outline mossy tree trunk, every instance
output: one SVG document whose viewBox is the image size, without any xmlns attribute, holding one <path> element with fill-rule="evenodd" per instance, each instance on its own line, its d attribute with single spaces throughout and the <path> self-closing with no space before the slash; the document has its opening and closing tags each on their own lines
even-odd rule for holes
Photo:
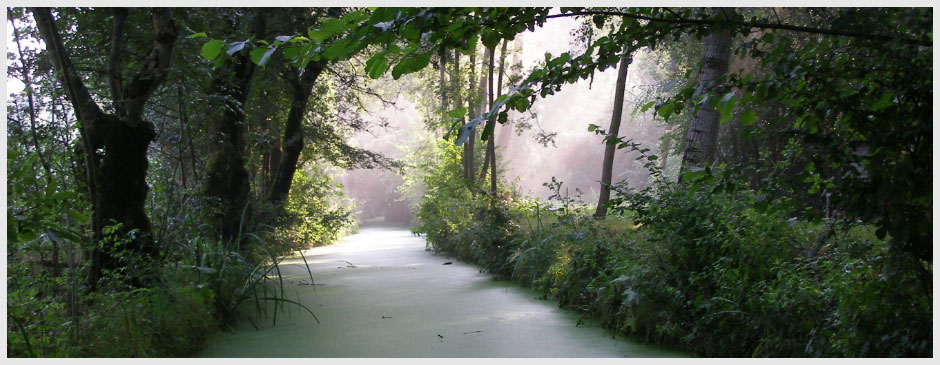
<svg viewBox="0 0 940 365">
<path fill-rule="evenodd" d="M 207 178 L 204 188 L 204 194 L 218 210 L 213 212 L 210 219 L 216 226 L 221 237 L 224 242 L 234 245 L 244 227 L 245 219 L 250 216 L 249 203 L 250 184 L 248 171 L 245 166 L 245 143 L 244 136 L 245 106 L 256 66 L 251 60 L 248 52 L 237 52 L 227 59 L 223 67 L 219 68 L 210 83 L 210 94 L 224 98 L 226 104 L 210 116 L 208 120 L 212 150 L 207 170 Z M 265 9 L 260 9 L 256 12 L 252 27 L 252 34 L 259 39 L 265 35 Z"/>
</svg>

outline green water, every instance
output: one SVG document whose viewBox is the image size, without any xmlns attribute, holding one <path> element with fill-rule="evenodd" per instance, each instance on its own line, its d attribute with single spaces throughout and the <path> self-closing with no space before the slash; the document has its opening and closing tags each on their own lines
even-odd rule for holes
<svg viewBox="0 0 940 365">
<path fill-rule="evenodd" d="M 345 238 L 338 244 L 309 250 L 305 255 L 318 285 L 313 286 L 300 258 L 285 260 L 282 264 L 282 273 L 293 289 L 288 296 L 300 301 L 314 311 L 321 321 L 317 325 L 308 314 L 292 309 L 290 314 L 279 313 L 276 327 L 269 318 L 258 331 L 246 322 L 236 328 L 236 334 L 221 332 L 212 337 L 201 357 L 646 357 L 677 357 L 685 354 L 612 338 L 596 323 L 588 321 L 577 327 L 578 314 L 558 308 L 553 301 L 536 299 L 536 293 L 509 282 L 497 282 L 476 267 L 425 252 L 425 240 L 399 228 L 364 228 L 358 234 Z"/>
</svg>

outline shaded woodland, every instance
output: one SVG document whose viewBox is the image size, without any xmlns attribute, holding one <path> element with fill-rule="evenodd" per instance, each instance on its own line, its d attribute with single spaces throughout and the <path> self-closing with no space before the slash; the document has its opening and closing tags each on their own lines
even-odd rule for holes
<svg viewBox="0 0 940 365">
<path fill-rule="evenodd" d="M 932 357 L 932 64 L 932 8 L 7 8 L 8 43 L 7 148 L 7 355 L 13 357 L 192 356 L 214 332 L 247 320 L 260 329 L 260 320 L 291 306 L 317 320 L 315 310 L 293 300 L 280 277 L 279 261 L 310 248 L 332 243 L 374 217 L 408 226 L 427 240 L 429 251 L 473 263 L 498 278 L 514 280 L 603 323 L 612 333 L 709 357 Z M 509 170 L 527 168 L 517 156 L 536 155 L 574 137 L 596 142 L 571 151 L 571 161 L 590 157 L 600 170 L 577 174 L 576 180 L 594 185 L 587 197 L 561 179 L 522 182 L 507 178 Z M 573 22 L 571 45 L 529 67 L 523 67 L 524 35 L 561 20 Z M 592 83 L 606 71 L 616 80 L 604 101 L 551 97 Z M 567 115 L 540 115 L 547 101 L 567 108 Z M 543 199 L 528 195 L 519 184 L 542 184 Z M 389 128 L 388 114 L 409 120 L 407 130 Z M 544 119 L 561 120 L 573 129 L 543 129 Z M 340 180 L 364 188 L 353 197 L 345 193 Z M 604 122 L 584 117 L 609 104 Z"/>
</svg>

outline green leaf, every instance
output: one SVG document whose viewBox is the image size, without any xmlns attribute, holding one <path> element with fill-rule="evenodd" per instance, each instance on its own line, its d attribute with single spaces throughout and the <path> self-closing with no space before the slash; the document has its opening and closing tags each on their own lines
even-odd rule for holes
<svg viewBox="0 0 940 365">
<path fill-rule="evenodd" d="M 687 182 L 695 181 L 705 176 L 708 172 L 703 168 L 693 168 L 693 169 L 683 174 L 682 175 L 682 181 L 689 181 Z"/>
<path fill-rule="evenodd" d="M 645 112 L 655 105 L 655 101 L 650 101 L 642 106 L 641 108 L 641 112 Z"/>
<path fill-rule="evenodd" d="M 884 93 L 881 98 L 869 108 L 872 111 L 879 111 L 884 109 L 893 105 L 892 99 L 895 94 L 891 92 Z"/>
<path fill-rule="evenodd" d="M 341 58 L 345 56 L 348 50 L 349 40 L 341 39 L 334 43 L 328 47 L 323 51 L 322 56 L 330 60 L 336 60 Z"/>
<path fill-rule="evenodd" d="M 594 132 L 598 127 L 597 125 L 593 124 L 589 124 L 588 128 L 588 132 Z"/>
<path fill-rule="evenodd" d="M 722 123 L 726 123 L 731 118 L 737 99 L 734 95 L 734 91 L 725 95 L 722 99 L 722 103 L 717 110 L 721 113 L 720 121 Z"/>
<path fill-rule="evenodd" d="M 86 224 L 90 221 L 89 217 L 73 209 L 68 209 L 67 211 L 66 209 L 66 214 L 71 218 L 78 222 L 80 224 Z"/>
<path fill-rule="evenodd" d="M 745 110 L 740 116 L 739 120 L 742 125 L 747 126 L 753 125 L 756 122 L 757 118 L 756 112 L 752 109 Z"/>
<path fill-rule="evenodd" d="M 338 35 L 346 30 L 346 26 L 345 22 L 335 18 L 326 18 L 322 23 L 320 30 L 324 31 L 330 36 Z"/>
<path fill-rule="evenodd" d="M 316 42 L 321 42 L 331 36 L 328 32 L 321 30 L 312 28 L 308 30 L 308 34 L 309 38 L 314 40 Z"/>
<path fill-rule="evenodd" d="M 305 48 L 301 46 L 292 46 L 290 47 L 286 47 L 282 49 L 282 54 L 285 59 L 295 61 L 299 58 Z"/>
<path fill-rule="evenodd" d="M 261 47 L 257 47 L 251 51 L 250 55 L 252 62 L 260 66 L 264 66 L 267 61 L 271 55 L 278 47 L 269 47 L 265 48 Z"/>
<path fill-rule="evenodd" d="M 349 24 L 356 24 L 369 19 L 369 15 L 361 11 L 354 11 L 341 16 L 341 20 Z"/>
<path fill-rule="evenodd" d="M 370 58 L 366 63 L 366 71 L 371 79 L 376 79 L 380 77 L 388 70 L 389 66 L 388 60 L 386 58 L 384 53 L 377 53 Z"/>
<path fill-rule="evenodd" d="M 428 65 L 431 56 L 431 52 L 423 54 L 407 56 L 398 63 L 392 70 L 392 77 L 397 80 L 402 75 L 414 72 L 424 68 Z"/>
<path fill-rule="evenodd" d="M 770 43 L 773 42 L 774 38 L 774 34 L 769 32 L 767 33 L 765 33 L 761 38 L 762 41 L 766 43 Z"/>
<path fill-rule="evenodd" d="M 529 100 L 525 98 L 524 98 L 517 100 L 514 106 L 517 111 L 522 112 L 523 112 L 528 109 L 531 104 Z"/>
<path fill-rule="evenodd" d="M 201 52 L 201 56 L 205 59 L 211 61 L 215 59 L 221 52 L 221 50 L 225 43 L 220 40 L 210 40 L 203 45 Z"/>
<path fill-rule="evenodd" d="M 59 192 L 52 196 L 56 199 L 62 200 L 66 200 L 74 198 L 78 196 L 78 194 L 74 192 L 64 191 L 63 192 Z"/>
<path fill-rule="evenodd" d="M 484 30 L 481 34 L 482 41 L 485 47 L 490 48 L 494 48 L 499 42 L 501 38 L 500 34 L 494 31 L 490 30 Z"/>
<path fill-rule="evenodd" d="M 402 38 L 411 42 L 415 42 L 419 40 L 421 32 L 417 27 L 416 23 L 410 22 L 401 28 L 399 32 Z"/>
<path fill-rule="evenodd" d="M 668 121 L 668 119 L 672 114 L 674 109 L 674 105 L 671 103 L 665 103 L 660 106 L 656 111 L 664 120 Z"/>
<path fill-rule="evenodd" d="M 466 113 L 466 108 L 462 107 L 457 109 L 451 110 L 447 113 L 448 117 L 455 119 L 459 119 L 464 117 Z"/>
<path fill-rule="evenodd" d="M 200 33 L 196 33 L 186 37 L 188 38 L 186 39 L 204 38 L 208 38 L 206 33 L 204 32 L 198 32 Z"/>
<path fill-rule="evenodd" d="M 804 168 L 805 171 L 808 172 L 812 172 L 815 170 L 815 166 L 814 162 L 811 161 L 807 163 L 807 164 Z"/>
<path fill-rule="evenodd" d="M 492 121 L 487 121 L 485 124 L 483 129 L 481 135 L 482 140 L 486 140 L 490 137 L 493 132 L 496 123 Z"/>
</svg>

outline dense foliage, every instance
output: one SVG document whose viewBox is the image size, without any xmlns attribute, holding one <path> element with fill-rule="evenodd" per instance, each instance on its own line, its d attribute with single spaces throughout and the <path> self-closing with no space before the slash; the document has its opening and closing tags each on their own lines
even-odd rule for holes
<svg viewBox="0 0 940 365">
<path fill-rule="evenodd" d="M 922 291 L 915 273 L 896 271 L 888 261 L 889 243 L 874 236 L 874 227 L 855 224 L 829 239 L 825 226 L 791 219 L 780 213 L 757 209 L 755 194 L 746 192 L 702 194 L 673 189 L 664 194 L 641 193 L 620 201 L 639 209 L 625 217 L 598 221 L 590 216 L 591 208 L 566 199 L 551 204 L 535 201 L 492 202 L 426 198 L 420 205 L 421 224 L 414 230 L 426 233 L 431 249 L 478 264 L 494 274 L 529 285 L 558 300 L 559 304 L 600 319 L 610 331 L 647 341 L 680 347 L 700 356 L 835 356 L 839 357 L 930 356 L 932 338 L 930 293 Z M 820 240 L 827 240 L 825 252 L 809 259 L 806 255 Z M 460 185 L 448 184 L 434 189 L 461 189 Z"/>
<path fill-rule="evenodd" d="M 565 305 L 601 318 L 610 329 L 647 340 L 679 346 L 701 356 L 932 356 L 932 183 L 930 159 L 932 155 L 931 81 L 913 70 L 931 69 L 932 39 L 928 9 L 783 9 L 720 9 L 567 9 L 553 15 L 534 9 L 511 15 L 501 9 L 422 9 L 376 14 L 412 46 L 405 55 L 419 55 L 423 46 L 462 49 L 458 37 L 409 38 L 408 28 L 434 27 L 437 22 L 447 23 L 447 34 L 474 34 L 491 43 L 517 34 L 521 25 L 537 25 L 551 17 L 590 16 L 601 35 L 606 23 L 614 28 L 593 41 L 581 55 L 550 56 L 490 111 L 463 126 L 456 143 L 465 142 L 476 124 L 496 120 L 509 123 L 509 110 L 523 111 L 562 86 L 590 76 L 640 47 L 672 55 L 687 73 L 661 75 L 662 94 L 649 95 L 640 112 L 653 112 L 674 129 L 664 140 L 681 141 L 688 122 L 701 109 L 715 109 L 722 122 L 717 154 L 701 165 L 682 165 L 681 183 L 664 177 L 664 158 L 624 136 L 609 136 L 597 124 L 587 127 L 621 149 L 639 151 L 652 183 L 640 191 L 621 183 L 609 207 L 621 215 L 601 222 L 587 216 L 592 207 L 576 203 L 555 180 L 547 184 L 559 201 L 552 205 L 509 198 L 514 192 L 486 196 L 456 172 L 456 153 L 443 147 L 437 156 L 445 162 L 426 169 L 423 180 L 429 193 L 416 207 L 419 222 L 414 231 L 426 234 L 431 249 L 477 263 L 495 274 L 536 287 Z M 705 68 L 683 45 L 669 45 L 667 39 L 697 42 L 712 31 L 734 34 L 732 70 L 711 84 L 697 85 L 694 74 Z M 366 22 L 374 28 L 350 27 L 350 34 L 373 33 L 387 42 L 386 27 Z M 421 70 L 403 57 L 394 68 Z M 682 141 L 671 148 L 690 153 Z M 463 109 L 448 115 L 459 119 Z"/>
<path fill-rule="evenodd" d="M 416 199 L 414 232 L 426 235 L 430 250 L 479 264 L 490 273 L 534 287 L 566 306 L 598 318 L 614 332 L 682 348 L 701 356 L 932 356 L 932 8 L 578 8 L 463 8 L 167 9 L 7 8 L 16 51 L 8 53 L 9 76 L 25 86 L 7 100 L 7 345 L 9 356 L 179 356 L 195 354 L 213 329 L 281 310 L 287 303 L 315 313 L 289 299 L 279 275 L 282 256 L 334 241 L 356 225 L 333 174 L 337 167 L 403 169 L 401 195 Z M 595 208 L 553 178 L 550 201 L 528 200 L 500 176 L 505 164 L 492 142 L 496 123 L 532 128 L 522 113 L 567 86 L 632 59 L 656 59 L 633 113 L 662 124 L 662 137 L 616 135 L 595 124 L 578 127 L 603 136 L 604 144 L 637 154 L 649 177 L 642 186 L 606 184 L 618 194 L 603 207 L 613 213 L 605 220 L 590 217 Z M 373 83 L 390 83 L 413 74 L 409 92 L 423 114 L 426 130 L 411 148 L 405 164 L 348 143 L 353 132 L 369 130 L 363 99 L 384 99 Z M 578 49 L 553 55 L 520 76 L 518 65 L 507 66 L 507 43 L 559 17 L 580 20 Z M 697 133 L 704 131 L 714 148 L 700 155 Z M 721 122 L 700 124 L 704 112 Z M 475 144 L 478 128 L 489 146 Z"/>
<path fill-rule="evenodd" d="M 239 320 L 274 314 L 292 302 L 280 281 L 278 263 L 282 257 L 315 246 L 330 244 L 355 225 L 350 218 L 351 206 L 333 179 L 336 168 L 393 166 L 384 156 L 348 145 L 346 138 L 351 132 L 369 125 L 355 114 L 366 89 L 355 83 L 359 75 L 339 65 L 305 93 L 310 100 L 304 111 L 293 106 L 289 77 L 279 71 L 291 69 L 276 56 L 266 68 L 255 71 L 242 104 L 217 86 L 237 78 L 230 63 L 207 63 L 200 51 L 203 45 L 185 37 L 197 30 L 228 37 L 251 37 L 250 20 L 267 20 L 273 32 L 290 32 L 296 24 L 313 20 L 320 12 L 250 9 L 168 9 L 157 17 L 145 9 L 8 9 L 9 23 L 15 30 L 7 63 L 10 77 L 26 87 L 8 98 L 7 109 L 7 355 L 13 357 L 97 357 L 190 356 L 201 350 L 210 334 Z M 63 84 L 63 70 L 50 60 L 50 47 L 33 15 L 47 13 L 60 31 L 58 35 L 82 85 L 104 112 L 122 116 L 120 94 L 129 99 L 138 69 L 147 65 L 146 54 L 153 43 L 154 19 L 160 19 L 180 30 L 164 75 L 143 106 L 141 120 L 152 128 L 152 142 L 133 147 L 145 151 L 145 180 L 122 175 L 102 185 L 101 176 L 90 180 L 88 161 L 120 161 L 121 153 L 112 146 L 136 144 L 138 139 L 108 140 L 111 136 L 96 137 L 97 159 L 86 159 L 87 131 L 82 126 L 107 125 L 88 119 Z M 241 156 L 248 185 L 247 199 L 228 220 L 235 223 L 234 237 L 226 238 L 218 213 L 225 210 L 207 183 L 217 160 L 211 158 L 228 131 L 220 133 L 216 123 L 237 113 L 245 119 L 235 125 L 243 134 L 242 149 L 230 151 Z M 94 185 L 100 195 L 113 192 L 113 186 L 135 186 L 146 194 L 142 211 L 149 223 L 129 228 L 125 221 L 112 221 L 96 233 L 95 209 L 110 209 L 91 200 Z M 298 127 L 315 146 L 297 150 L 288 179 L 294 181 L 283 204 L 268 200 L 286 143 L 281 138 L 292 107 Z M 143 235 L 153 244 L 151 254 L 142 255 L 138 243 Z M 95 265 L 98 253 L 113 259 L 113 265 Z M 114 116 L 111 123 L 118 127 L 124 120 Z"/>
</svg>

